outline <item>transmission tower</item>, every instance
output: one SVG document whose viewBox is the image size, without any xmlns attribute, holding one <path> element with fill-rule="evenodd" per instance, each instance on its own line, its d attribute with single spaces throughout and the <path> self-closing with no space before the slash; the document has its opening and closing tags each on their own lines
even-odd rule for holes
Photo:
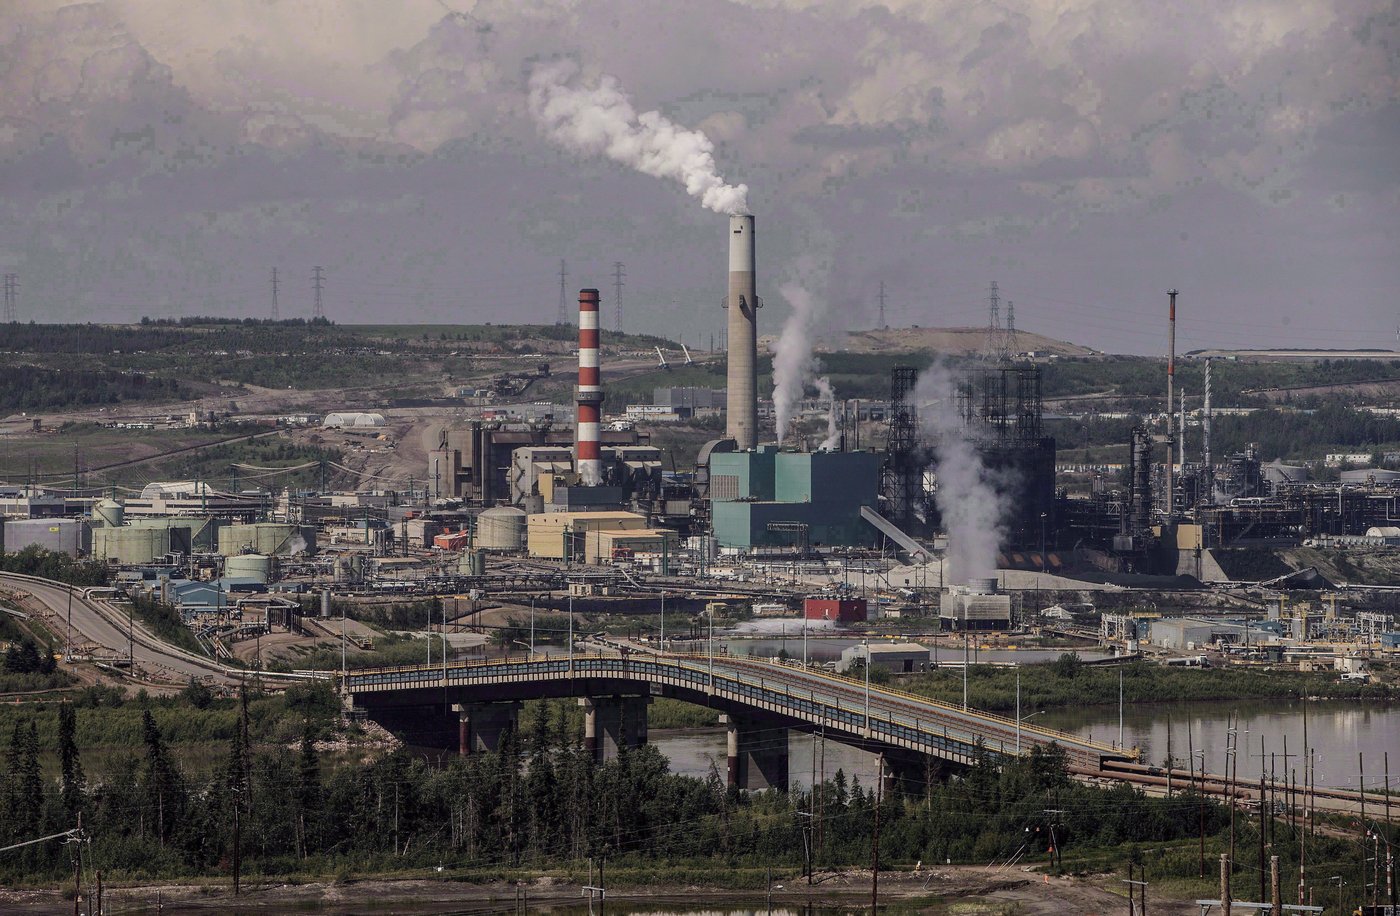
<svg viewBox="0 0 1400 916">
<path fill-rule="evenodd" d="M 561 258 L 559 269 L 559 299 L 555 322 L 556 326 L 568 323 L 567 294 L 566 282 L 567 278 L 566 261 Z"/>
<path fill-rule="evenodd" d="M 313 319 L 324 318 L 323 301 L 323 294 L 324 273 L 323 268 L 319 266 L 314 266 L 313 271 L 314 304 L 313 311 Z"/>
<path fill-rule="evenodd" d="M 1013 301 L 1007 300 L 1007 316 L 1005 334 L 1005 349 L 1007 354 L 1013 356 L 1020 352 L 1018 333 L 1015 324 L 1015 310 Z"/>
<path fill-rule="evenodd" d="M 623 263 L 619 261 L 614 263 L 615 314 L 615 330 L 620 333 L 623 329 L 623 315 L 622 296 L 623 280 L 626 275 Z"/>
<path fill-rule="evenodd" d="M 877 328 L 882 329 L 887 328 L 885 308 L 886 302 L 885 285 L 882 280 L 879 285 L 878 304 L 879 302 L 878 319 Z"/>
<path fill-rule="evenodd" d="M 275 266 L 271 272 L 271 288 L 272 294 L 270 319 L 275 322 L 279 320 L 279 310 L 278 295 L 279 285 L 278 270 Z"/>
<path fill-rule="evenodd" d="M 4 320 L 8 323 L 13 323 L 17 321 L 17 295 L 19 286 L 17 273 L 9 273 L 4 275 Z"/>
<path fill-rule="evenodd" d="M 991 358 L 997 360 L 1004 359 L 1006 351 L 1003 330 L 1001 323 L 999 291 L 997 281 L 991 281 L 989 295 L 989 322 L 987 330 L 985 348 L 986 354 Z"/>
</svg>

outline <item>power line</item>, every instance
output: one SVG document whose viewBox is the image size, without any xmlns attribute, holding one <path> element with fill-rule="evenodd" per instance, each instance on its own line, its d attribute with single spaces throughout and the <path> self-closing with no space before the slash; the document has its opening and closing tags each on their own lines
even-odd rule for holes
<svg viewBox="0 0 1400 916">
<path fill-rule="evenodd" d="M 620 333 L 623 329 L 623 313 L 622 298 L 623 278 L 626 276 L 623 263 L 619 261 L 614 263 L 615 316 L 615 330 Z"/>
<path fill-rule="evenodd" d="M 324 318 L 323 302 L 322 291 L 323 293 L 324 272 L 322 266 L 314 266 L 313 271 L 314 305 L 313 310 L 313 319 Z"/>
<path fill-rule="evenodd" d="M 561 259 L 559 269 L 559 299 L 555 322 L 556 325 L 563 325 L 567 323 L 567 290 L 566 286 L 567 276 L 566 263 L 565 259 Z"/>
</svg>

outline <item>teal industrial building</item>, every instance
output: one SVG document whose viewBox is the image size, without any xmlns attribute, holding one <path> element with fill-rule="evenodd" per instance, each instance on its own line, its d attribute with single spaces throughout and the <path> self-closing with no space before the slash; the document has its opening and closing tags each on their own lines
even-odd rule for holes
<svg viewBox="0 0 1400 916">
<path fill-rule="evenodd" d="M 882 457 L 872 452 L 783 452 L 772 446 L 761 446 L 753 451 L 711 454 L 709 468 L 711 512 L 714 535 L 722 547 L 744 548 L 796 546 L 804 535 L 800 526 L 805 526 L 805 542 L 811 546 L 873 546 L 880 536 L 861 516 L 862 506 L 876 507 Z M 778 531 L 769 527 L 775 523 L 786 523 Z"/>
</svg>

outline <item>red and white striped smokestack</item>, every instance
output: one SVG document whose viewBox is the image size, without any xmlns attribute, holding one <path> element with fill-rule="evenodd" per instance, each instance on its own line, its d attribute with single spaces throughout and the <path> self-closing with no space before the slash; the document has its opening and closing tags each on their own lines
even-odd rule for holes
<svg viewBox="0 0 1400 916">
<path fill-rule="evenodd" d="M 599 293 L 597 289 L 584 289 L 579 291 L 579 367 L 576 393 L 577 411 L 576 436 L 576 468 L 584 486 L 598 486 L 602 481 L 600 446 L 601 404 L 604 398 L 600 380 L 599 345 Z"/>
</svg>

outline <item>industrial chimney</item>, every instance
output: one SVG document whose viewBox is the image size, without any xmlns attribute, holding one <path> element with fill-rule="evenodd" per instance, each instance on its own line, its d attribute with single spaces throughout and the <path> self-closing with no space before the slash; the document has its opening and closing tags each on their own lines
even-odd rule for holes
<svg viewBox="0 0 1400 916">
<path fill-rule="evenodd" d="M 600 382 L 599 345 L 599 293 L 597 289 L 584 289 L 579 291 L 579 363 L 576 393 L 577 412 L 575 453 L 576 467 L 584 486 L 598 486 L 602 481 L 600 450 L 600 410 L 604 397 Z"/>
<path fill-rule="evenodd" d="M 757 443 L 756 344 L 756 312 L 760 304 L 756 295 L 754 217 L 750 213 L 730 216 L 729 274 L 728 293 L 725 303 L 728 310 L 727 397 L 727 418 L 726 435 L 735 440 L 739 450 L 754 449 Z"/>
</svg>

